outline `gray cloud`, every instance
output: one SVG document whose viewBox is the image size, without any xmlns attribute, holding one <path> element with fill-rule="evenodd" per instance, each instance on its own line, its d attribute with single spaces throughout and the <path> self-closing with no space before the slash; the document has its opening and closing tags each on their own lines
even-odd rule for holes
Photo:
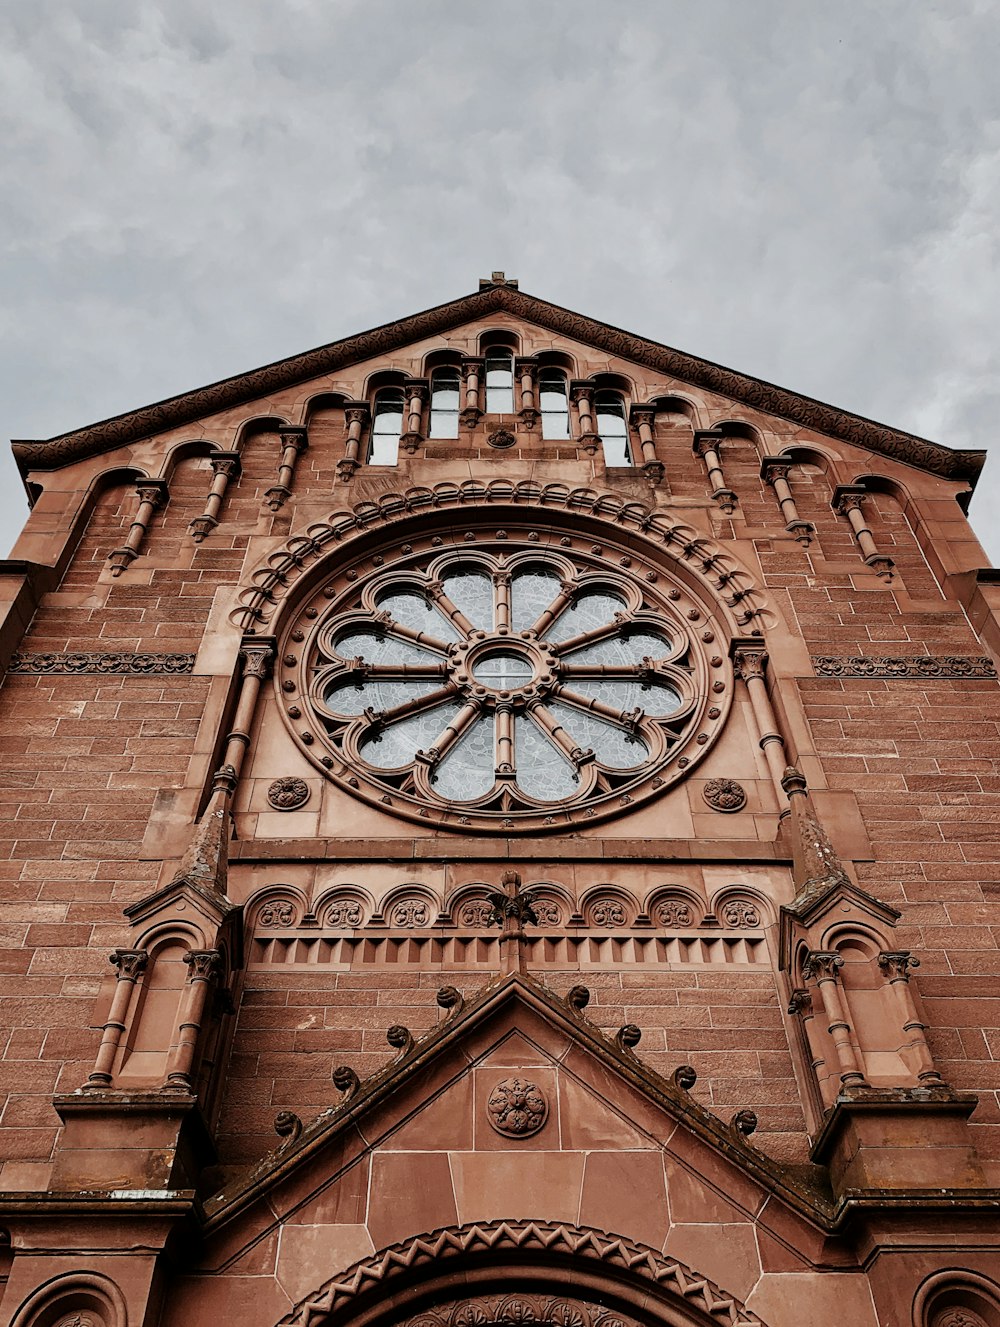
<svg viewBox="0 0 1000 1327">
<path fill-rule="evenodd" d="M 479 274 L 504 266 L 533 294 L 956 447 L 990 445 L 997 406 L 998 211 L 1000 207 L 1000 95 L 994 69 L 1000 18 L 993 3 L 957 0 L 942 5 L 880 0 L 825 7 L 774 0 L 631 0 L 626 6 L 581 0 L 314 0 L 145 3 L 93 0 L 81 6 L 40 1 L 0 16 L 0 78 L 5 158 L 0 365 L 7 436 L 44 437 L 437 303 L 473 289 Z M 1000 485 L 991 463 L 971 513 L 993 556 L 1000 556 L 1000 533 L 990 519 Z M 0 517 L 9 543 L 24 517 L 18 479 L 5 455 Z"/>
</svg>

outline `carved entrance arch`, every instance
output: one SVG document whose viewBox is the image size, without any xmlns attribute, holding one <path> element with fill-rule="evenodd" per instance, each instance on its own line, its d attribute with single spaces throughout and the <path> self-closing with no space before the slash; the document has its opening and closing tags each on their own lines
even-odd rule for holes
<svg viewBox="0 0 1000 1327">
<path fill-rule="evenodd" d="M 276 1327 L 462 1327 L 657 1327 L 767 1327 L 742 1303 L 681 1262 L 629 1239 L 588 1228 L 560 1223 L 512 1220 L 447 1227 L 402 1241 L 354 1264 L 298 1303 Z"/>
</svg>

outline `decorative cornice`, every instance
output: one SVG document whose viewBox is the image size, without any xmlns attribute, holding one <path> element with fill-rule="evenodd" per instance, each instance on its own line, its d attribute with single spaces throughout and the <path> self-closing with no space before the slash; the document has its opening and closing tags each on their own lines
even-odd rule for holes
<svg viewBox="0 0 1000 1327">
<path fill-rule="evenodd" d="M 624 1272 L 700 1309 L 712 1321 L 732 1327 L 761 1327 L 760 1320 L 730 1294 L 679 1261 L 629 1239 L 585 1227 L 545 1221 L 509 1220 L 443 1228 L 402 1241 L 354 1264 L 298 1303 L 280 1322 L 278 1327 L 318 1327 L 365 1293 L 378 1288 L 381 1297 L 390 1298 L 397 1283 L 411 1281 L 425 1268 L 434 1276 L 453 1260 L 463 1267 L 471 1256 L 532 1250 L 555 1259 L 571 1258 L 604 1264 L 616 1281 Z"/>
<path fill-rule="evenodd" d="M 152 674 L 181 674 L 193 672 L 196 654 L 178 653 L 166 654 L 114 652 L 47 652 L 43 653 L 14 653 L 7 670 L 13 673 L 44 674 L 120 673 L 145 675 Z"/>
<path fill-rule="evenodd" d="M 831 677 L 877 678 L 979 678 L 996 679 L 998 670 L 989 656 L 941 656 L 919 655 L 915 656 L 857 656 L 851 657 L 813 656 L 812 663 L 817 675 Z"/>
<path fill-rule="evenodd" d="M 671 377 L 738 400 L 754 408 L 955 481 L 975 482 L 986 458 L 983 451 L 951 449 L 638 336 L 526 294 L 506 285 L 491 285 L 475 293 L 385 325 L 45 441 L 16 440 L 11 444 L 20 471 L 56 468 L 276 392 L 451 329 L 494 312 L 504 311 L 563 336 L 578 340 Z"/>
</svg>

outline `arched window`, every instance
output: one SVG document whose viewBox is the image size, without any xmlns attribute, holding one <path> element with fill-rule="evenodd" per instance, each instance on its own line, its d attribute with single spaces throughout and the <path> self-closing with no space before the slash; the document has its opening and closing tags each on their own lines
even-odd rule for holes
<svg viewBox="0 0 1000 1327">
<path fill-rule="evenodd" d="M 632 466 L 632 461 L 629 450 L 628 429 L 626 421 L 624 402 L 621 394 L 615 391 L 601 390 L 595 394 L 595 418 L 597 431 L 602 440 L 605 464 L 609 467 Z"/>
<path fill-rule="evenodd" d="M 512 352 L 504 347 L 487 348 L 485 359 L 486 413 L 492 415 L 514 413 L 514 398 Z"/>
<path fill-rule="evenodd" d="M 398 446 L 403 427 L 404 411 L 404 394 L 402 388 L 383 388 L 376 394 L 368 457 L 368 465 L 396 465 L 398 458 Z"/>
<path fill-rule="evenodd" d="M 570 435 L 567 384 L 565 375 L 561 370 L 553 368 L 544 368 L 539 371 L 538 380 L 538 394 L 542 425 L 542 439 L 557 440 L 568 439 Z"/>
<path fill-rule="evenodd" d="M 430 430 L 429 437 L 434 438 L 457 438 L 459 434 L 460 389 L 461 385 L 459 369 L 452 367 L 444 367 L 435 370 L 432 376 Z"/>
</svg>

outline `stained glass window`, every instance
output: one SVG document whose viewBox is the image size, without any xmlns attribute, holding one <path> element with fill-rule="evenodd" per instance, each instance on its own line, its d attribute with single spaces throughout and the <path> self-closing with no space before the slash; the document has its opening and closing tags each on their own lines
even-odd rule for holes
<svg viewBox="0 0 1000 1327">
<path fill-rule="evenodd" d="M 327 767 L 336 767 L 353 787 L 372 787 L 381 804 L 434 807 L 513 826 L 515 816 L 554 814 L 614 798 L 627 805 L 636 780 L 663 766 L 693 723 L 706 687 L 693 684 L 691 655 L 694 647 L 680 611 L 665 611 L 666 598 L 648 601 L 648 586 L 594 561 L 599 549 L 583 558 L 558 551 L 549 557 L 525 536 L 519 545 L 500 531 L 487 545 L 410 555 L 398 574 L 380 566 L 319 615 L 303 662 L 305 685 Z"/>
</svg>

